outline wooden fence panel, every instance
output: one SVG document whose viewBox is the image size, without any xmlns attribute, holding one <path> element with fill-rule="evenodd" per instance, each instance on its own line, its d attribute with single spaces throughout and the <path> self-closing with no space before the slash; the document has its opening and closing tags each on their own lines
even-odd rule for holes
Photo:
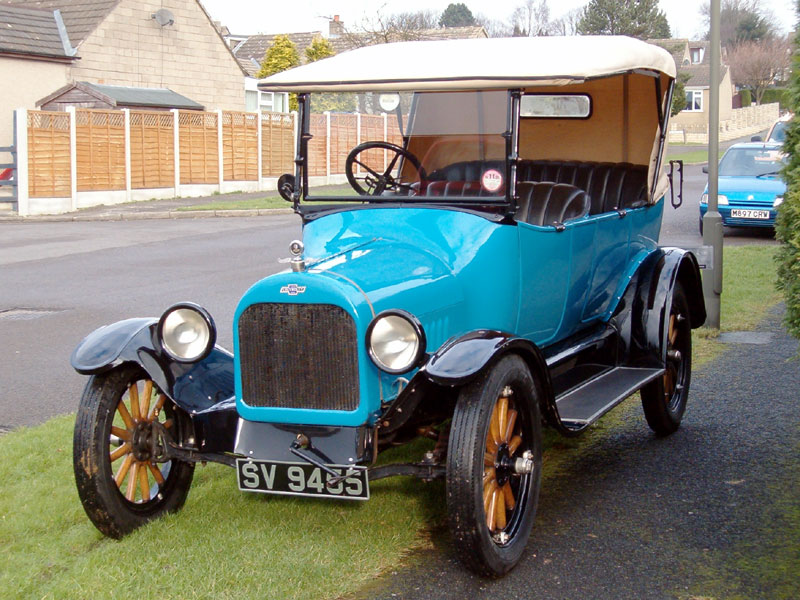
<svg viewBox="0 0 800 600">
<path fill-rule="evenodd" d="M 353 114 L 337 113 L 339 114 L 331 114 L 331 139 L 330 144 L 331 174 L 344 174 L 346 159 L 349 153 L 358 143 L 357 133 L 358 133 L 357 115 Z"/>
<path fill-rule="evenodd" d="M 222 112 L 223 145 L 223 176 L 226 181 L 258 180 L 258 117 L 257 113 L 233 112 Z"/>
<path fill-rule="evenodd" d="M 28 110 L 28 184 L 30 197 L 69 197 L 71 193 L 70 125 L 69 115 L 61 112 L 39 111 Z"/>
<path fill-rule="evenodd" d="M 326 163 L 327 149 L 327 116 L 324 114 L 310 114 L 310 132 L 313 137 L 308 144 L 308 158 L 309 176 L 325 176 L 327 173 Z"/>
<path fill-rule="evenodd" d="M 179 111 L 180 158 L 180 184 L 209 184 L 218 183 L 219 179 L 218 140 L 217 113 L 191 111 Z"/>
<path fill-rule="evenodd" d="M 373 115 L 363 114 L 361 117 L 361 141 L 384 141 L 384 119 L 382 115 Z M 371 168 L 382 173 L 385 168 L 385 150 L 373 149 L 362 153 L 362 161 Z M 392 156 L 387 157 L 392 159 Z"/>
<path fill-rule="evenodd" d="M 97 191 L 122 190 L 126 189 L 125 166 L 125 136 L 124 113 L 119 111 L 80 109 L 75 112 L 76 124 L 76 157 L 77 191 Z"/>
<path fill-rule="evenodd" d="M 159 188 L 170 187 L 174 186 L 174 118 L 172 112 L 136 111 L 130 111 L 131 185 L 132 189 Z"/>
<path fill-rule="evenodd" d="M 291 114 L 272 112 L 265 112 L 261 114 L 262 132 L 262 177 L 279 176 L 285 173 L 294 174 L 294 155 L 295 151 L 294 122 L 295 115 Z"/>
</svg>

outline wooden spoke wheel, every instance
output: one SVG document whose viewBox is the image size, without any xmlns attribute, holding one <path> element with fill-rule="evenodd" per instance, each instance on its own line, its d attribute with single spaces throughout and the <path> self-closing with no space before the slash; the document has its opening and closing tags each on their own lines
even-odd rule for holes
<svg viewBox="0 0 800 600">
<path fill-rule="evenodd" d="M 664 375 L 650 383 L 641 390 L 642 403 L 648 425 L 659 435 L 669 435 L 678 429 L 685 411 L 691 375 L 691 354 L 692 350 L 688 303 L 684 292 L 680 284 L 676 284 L 669 312 L 666 317 L 663 345 L 665 349 Z"/>
<path fill-rule="evenodd" d="M 529 537 L 535 515 L 541 478 L 541 427 L 537 388 L 524 361 L 516 355 L 508 355 L 461 390 L 452 421 L 447 462 L 447 500 L 450 525 L 458 555 L 469 568 L 482 575 L 497 576 L 510 570 L 519 560 Z"/>
<path fill-rule="evenodd" d="M 183 505 L 193 476 L 193 464 L 172 460 L 164 462 L 160 447 L 165 439 L 180 444 L 189 439 L 191 426 L 188 416 L 175 406 L 140 369 L 130 366 L 122 366 L 107 373 L 92 377 L 87 385 L 80 403 L 74 434 L 74 467 L 79 496 L 88 515 L 101 532 L 112 537 L 120 537 L 165 512 L 177 510 Z"/>
</svg>

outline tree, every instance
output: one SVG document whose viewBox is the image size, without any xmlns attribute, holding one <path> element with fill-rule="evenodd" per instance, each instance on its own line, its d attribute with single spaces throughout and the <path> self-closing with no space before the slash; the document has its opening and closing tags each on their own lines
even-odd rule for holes
<svg viewBox="0 0 800 600">
<path fill-rule="evenodd" d="M 591 0 L 584 8 L 583 15 L 578 25 L 578 32 L 582 34 L 627 35 L 641 39 L 660 38 L 666 38 L 671 37 L 666 15 L 659 9 L 657 0 Z"/>
<path fill-rule="evenodd" d="M 782 174 L 787 184 L 787 192 L 779 209 L 776 222 L 776 237 L 781 244 L 776 255 L 777 267 L 777 286 L 783 293 L 787 309 L 785 320 L 788 331 L 796 337 L 800 337 L 800 123 L 796 115 L 788 125 L 783 148 L 788 155 L 789 161 Z M 793 108 L 795 115 L 800 114 L 800 55 L 797 51 L 800 46 L 800 27 L 793 43 L 795 49 L 791 82 Z"/>
<path fill-rule="evenodd" d="M 312 62 L 335 55 L 335 51 L 330 43 L 327 39 L 320 36 L 315 36 L 311 44 L 305 49 L 305 53 L 307 62 Z"/>
<path fill-rule="evenodd" d="M 720 42 L 723 47 L 730 48 L 744 41 L 757 41 L 773 36 L 776 30 L 772 15 L 762 7 L 761 0 L 721 0 L 720 13 Z M 707 28 L 710 23 L 710 5 L 707 1 L 701 9 Z M 710 40 L 710 35 L 707 31 L 705 38 Z"/>
<path fill-rule="evenodd" d="M 769 38 L 759 41 L 751 41 L 741 42 L 728 51 L 727 59 L 731 69 L 732 80 L 737 85 L 743 86 L 752 90 L 756 103 L 761 104 L 764 93 L 767 88 L 789 68 L 791 61 L 791 48 L 788 41 L 778 38 Z"/>
<path fill-rule="evenodd" d="M 469 8 L 463 3 L 450 3 L 443 12 L 438 22 L 441 27 L 454 27 L 473 26 L 477 24 L 475 18 Z"/>
<path fill-rule="evenodd" d="M 492 38 L 501 37 L 512 37 L 514 29 L 512 24 L 508 21 L 503 21 L 491 18 L 482 14 L 475 14 L 476 24 L 481 26 L 486 30 L 488 37 Z"/>
<path fill-rule="evenodd" d="M 513 36 L 517 37 L 540 36 L 545 36 L 550 34 L 553 28 L 550 19 L 549 7 L 546 0 L 525 0 L 523 4 L 517 7 L 512 14 L 513 32 Z"/>
<path fill-rule="evenodd" d="M 287 35 L 278 35 L 273 39 L 273 43 L 267 50 L 256 77 L 260 79 L 276 73 L 284 71 L 300 65 L 300 59 L 295 44 L 289 39 Z M 298 110 L 298 103 L 296 94 L 289 94 L 289 110 Z"/>
<path fill-rule="evenodd" d="M 310 95 L 311 103 L 311 111 L 317 113 L 329 111 L 332 112 L 354 112 L 356 108 L 356 104 L 355 95 L 348 93 L 314 93 Z M 335 51 L 329 41 L 323 37 L 317 36 L 312 41 L 305 51 L 307 62 L 311 63 L 335 55 Z"/>
<path fill-rule="evenodd" d="M 679 73 L 676 80 L 674 88 L 670 112 L 671 117 L 676 115 L 687 107 L 685 87 L 686 82 L 691 78 L 691 75 L 687 73 Z"/>
<path fill-rule="evenodd" d="M 379 11 L 372 17 L 366 17 L 355 27 L 344 32 L 343 37 L 352 48 L 384 43 L 403 41 L 413 41 L 425 39 L 427 31 L 437 27 L 437 14 L 431 11 L 408 12 L 386 15 Z"/>
<path fill-rule="evenodd" d="M 578 35 L 579 24 L 583 14 L 583 7 L 578 7 L 569 11 L 559 18 L 552 22 L 552 30 L 555 35 L 568 36 Z"/>
</svg>

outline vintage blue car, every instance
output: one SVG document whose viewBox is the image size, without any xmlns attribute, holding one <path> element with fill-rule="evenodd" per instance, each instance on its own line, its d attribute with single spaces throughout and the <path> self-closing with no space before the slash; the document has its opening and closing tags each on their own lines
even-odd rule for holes
<svg viewBox="0 0 800 600">
<path fill-rule="evenodd" d="M 366 501 L 370 482 L 393 474 L 445 479 L 449 519 L 457 555 L 474 571 L 492 577 L 509 571 L 521 557 L 533 525 L 541 482 L 542 425 L 575 437 L 629 396 L 640 391 L 646 421 L 658 436 L 676 431 L 686 408 L 691 372 L 691 331 L 706 319 L 697 262 L 690 252 L 657 245 L 669 184 L 662 161 L 675 77 L 675 63 L 667 51 L 627 37 L 558 37 L 411 42 L 362 48 L 266 78 L 261 88 L 298 94 L 299 116 L 295 172 L 281 177 L 278 188 L 303 220 L 303 239 L 291 244 L 288 270 L 256 282 L 241 298 L 233 320 L 233 353 L 215 345 L 215 323 L 204 309 L 191 303 L 175 304 L 159 318 L 130 319 L 96 330 L 71 355 L 74 368 L 90 377 L 78 411 L 74 441 L 74 468 L 79 495 L 91 520 L 105 534 L 116 538 L 185 502 L 196 462 L 214 461 L 234 466 L 241 491 Z M 343 154 L 345 195 L 319 196 L 313 183 L 330 180 L 312 147 L 311 116 L 330 108 L 358 115 L 383 115 L 384 128 L 362 128 Z M 420 436 L 436 439 L 435 445 L 414 463 L 374 466 L 378 452 Z"/>
<path fill-rule="evenodd" d="M 778 208 L 783 201 L 786 186 L 781 176 L 781 172 L 785 162 L 785 156 L 782 150 L 782 143 L 768 142 L 749 142 L 732 145 L 725 153 L 719 163 L 718 192 L 718 209 L 724 226 L 741 227 L 774 227 Z M 703 231 L 703 217 L 708 209 L 708 184 L 706 186 L 700 200 L 700 211 L 699 226 L 701 235 Z M 704 166 L 703 171 L 707 173 L 708 169 Z"/>
</svg>

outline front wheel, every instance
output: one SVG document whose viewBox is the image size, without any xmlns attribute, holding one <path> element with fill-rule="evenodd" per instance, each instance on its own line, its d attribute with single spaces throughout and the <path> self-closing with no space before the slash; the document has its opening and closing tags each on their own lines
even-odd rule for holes
<svg viewBox="0 0 800 600">
<path fill-rule="evenodd" d="M 691 359 L 692 345 L 688 303 L 682 287 L 678 282 L 674 290 L 666 325 L 666 337 L 663 342 L 666 347 L 665 371 L 663 376 L 646 385 L 641 391 L 642 404 L 647 422 L 652 430 L 662 436 L 669 435 L 678 429 L 686 408 L 691 374 Z"/>
<path fill-rule="evenodd" d="M 452 420 L 448 451 L 446 487 L 449 522 L 457 554 L 467 567 L 481 575 L 498 576 L 509 571 L 519 561 L 530 534 L 536 511 L 541 479 L 541 424 L 536 387 L 526 364 L 518 355 L 508 355 L 468 385 L 461 391 Z"/>
<path fill-rule="evenodd" d="M 191 424 L 188 415 L 171 403 L 142 370 L 134 366 L 126 365 L 90 379 L 83 393 L 76 420 L 73 444 L 74 470 L 79 496 L 87 514 L 96 527 L 107 536 L 119 538 L 150 520 L 168 512 L 177 510 L 184 504 L 193 476 L 194 464 L 175 460 L 160 462 L 154 454 L 158 440 L 167 438 L 180 445 L 190 437 Z"/>
</svg>

